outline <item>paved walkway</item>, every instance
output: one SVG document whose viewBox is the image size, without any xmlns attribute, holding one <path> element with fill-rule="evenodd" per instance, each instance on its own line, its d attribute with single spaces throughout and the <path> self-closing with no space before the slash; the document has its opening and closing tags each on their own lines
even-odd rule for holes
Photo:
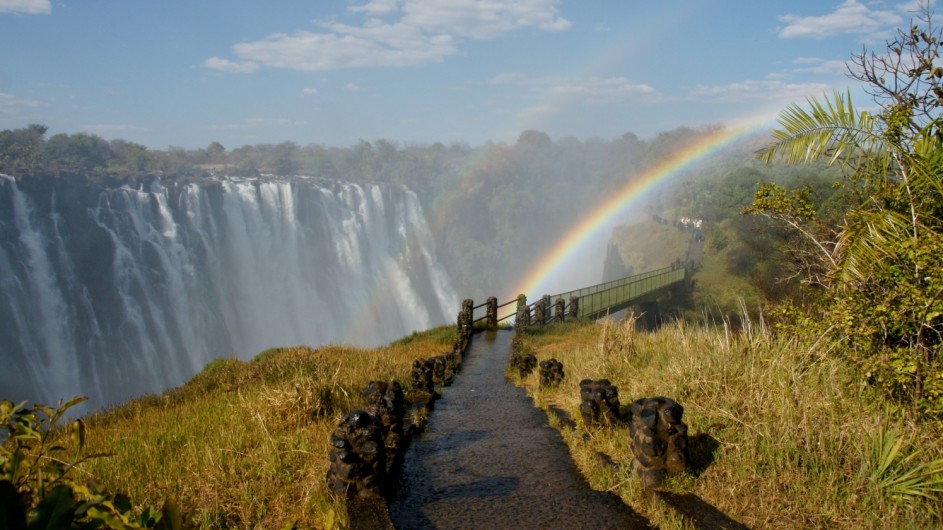
<svg viewBox="0 0 943 530">
<path fill-rule="evenodd" d="M 511 332 L 502 331 L 489 337 L 483 334 L 475 335 L 454 385 L 444 390 L 431 415 L 427 431 L 413 440 L 405 456 L 396 498 L 388 504 L 395 527 L 404 529 L 433 528 L 528 528 L 559 529 L 649 528 L 649 522 L 626 505 L 616 495 L 592 490 L 576 468 L 559 433 L 547 425 L 546 415 L 534 406 L 523 390 L 506 382 L 504 372 L 509 353 Z"/>
</svg>

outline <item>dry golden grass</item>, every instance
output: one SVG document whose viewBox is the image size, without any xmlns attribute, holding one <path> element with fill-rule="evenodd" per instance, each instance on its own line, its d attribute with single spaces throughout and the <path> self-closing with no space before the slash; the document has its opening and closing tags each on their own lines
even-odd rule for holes
<svg viewBox="0 0 943 530">
<path fill-rule="evenodd" d="M 609 378 L 618 388 L 623 406 L 641 397 L 669 396 L 683 405 L 691 439 L 693 472 L 670 481 L 672 491 L 695 494 L 735 519 L 755 528 L 940 528 L 943 484 L 943 451 L 938 429 L 902 422 L 902 413 L 862 384 L 843 363 L 796 337 L 774 337 L 763 325 L 747 323 L 746 329 L 735 333 L 725 326 L 706 328 L 678 322 L 654 332 L 636 332 L 632 324 L 563 324 L 533 331 L 525 342 L 542 360 L 553 356 L 564 363 L 567 376 L 561 389 L 537 389 L 535 375 L 522 382 L 541 407 L 553 404 L 567 410 L 577 419 L 577 431 L 561 429 L 575 461 L 596 489 L 612 490 L 662 528 L 683 528 L 685 523 L 675 513 L 648 496 L 628 471 L 631 455 L 626 427 L 592 428 L 585 442 L 578 416 L 580 379 Z M 451 349 L 452 329 L 442 328 L 401 340 L 387 348 L 365 350 L 345 347 L 287 348 L 266 351 L 250 362 L 221 358 L 183 386 L 160 396 L 148 396 L 87 418 L 87 452 L 110 452 L 113 456 L 83 463 L 74 475 L 94 478 L 111 491 L 127 493 L 137 506 L 160 505 L 166 497 L 176 499 L 200 527 L 212 528 L 279 528 L 292 522 L 316 528 L 343 524 L 343 505 L 329 494 L 324 481 L 330 432 L 343 413 L 361 406 L 360 392 L 371 379 L 406 381 L 411 361 Z M 610 455 L 621 464 L 616 471 L 598 462 L 597 451 Z"/>
<path fill-rule="evenodd" d="M 415 358 L 434 356 L 451 349 L 452 330 L 442 328 L 402 340 L 386 348 L 364 349 L 337 346 L 314 349 L 299 347 L 268 350 L 250 362 L 227 359 L 216 360 L 184 386 L 159 396 L 147 396 L 87 418 L 87 452 L 111 452 L 111 457 L 92 460 L 74 471 L 76 478 L 86 474 L 112 491 L 127 493 L 135 504 L 160 506 L 166 497 L 174 498 L 201 528 L 280 528 L 294 521 L 305 527 L 321 528 L 343 520 L 344 509 L 328 492 L 324 478 L 327 471 L 330 433 L 342 415 L 362 405 L 360 393 L 370 380 L 397 380 L 407 388 L 410 364 Z"/>
<path fill-rule="evenodd" d="M 636 332 L 633 323 L 600 325 L 570 324 L 536 331 L 525 340 L 541 360 L 553 357 L 563 363 L 567 376 L 560 389 L 538 388 L 535 375 L 521 382 L 541 407 L 552 403 L 572 413 L 582 431 L 578 415 L 580 379 L 608 378 L 618 387 L 622 406 L 642 397 L 668 396 L 685 406 L 684 421 L 688 424 L 694 472 L 672 480 L 668 487 L 679 493 L 693 493 L 735 519 L 753 528 L 940 528 L 943 475 L 943 449 L 937 429 L 900 422 L 902 414 L 861 383 L 841 361 L 817 351 L 796 337 L 775 337 L 761 324 L 747 322 L 745 330 L 735 333 L 726 326 L 704 328 L 676 322 L 654 332 Z M 663 528 L 684 527 L 678 517 L 659 503 L 648 498 L 628 472 L 631 458 L 627 427 L 591 429 L 589 442 L 567 428 L 562 431 L 575 460 L 596 489 L 611 489 Z M 610 455 L 622 465 L 616 473 L 597 462 L 596 451 Z M 879 443 L 884 432 L 891 433 L 890 442 Z M 891 455 L 891 447 L 899 441 L 899 451 Z"/>
</svg>

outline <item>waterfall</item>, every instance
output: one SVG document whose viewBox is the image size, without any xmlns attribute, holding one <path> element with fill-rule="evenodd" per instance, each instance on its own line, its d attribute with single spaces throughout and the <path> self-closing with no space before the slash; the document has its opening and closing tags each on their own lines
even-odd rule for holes
<svg viewBox="0 0 943 530">
<path fill-rule="evenodd" d="M 403 335 L 450 321 L 460 304 L 438 259 L 417 195 L 402 186 L 352 183 L 304 177 L 216 178 L 182 184 L 164 183 L 159 179 L 117 187 L 65 179 L 16 179 L 0 174 L 0 361 L 0 399 L 52 401 L 77 395 L 89 395 L 92 406 L 102 406 L 183 383 L 214 358 L 237 356 L 245 360 L 268 347 L 336 343 L 376 346 Z"/>
</svg>

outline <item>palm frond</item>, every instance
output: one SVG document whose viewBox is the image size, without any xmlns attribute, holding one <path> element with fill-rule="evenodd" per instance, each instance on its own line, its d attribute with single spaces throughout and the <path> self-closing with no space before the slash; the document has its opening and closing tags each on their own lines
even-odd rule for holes
<svg viewBox="0 0 943 530">
<path fill-rule="evenodd" d="M 889 145 L 877 131 L 875 118 L 866 112 L 856 113 L 851 101 L 850 93 L 846 95 L 837 92 L 830 98 L 826 96 L 820 100 L 812 97 L 807 100 L 809 110 L 794 103 L 779 116 L 780 129 L 773 131 L 773 143 L 757 153 L 759 157 L 768 163 L 781 156 L 789 163 L 805 163 L 827 157 L 829 164 L 839 161 L 852 162 L 862 153 L 868 153 L 870 158 L 877 156 L 882 158 L 885 167 L 889 166 L 890 159 Z"/>
<path fill-rule="evenodd" d="M 897 262 L 894 255 L 900 248 L 900 242 L 910 237 L 911 219 L 903 213 L 891 210 L 880 209 L 878 210 L 860 210 L 852 213 L 853 217 L 840 235 L 836 246 L 835 261 L 836 265 L 831 274 L 832 278 L 842 284 L 860 284 L 868 281 L 876 276 L 876 272 Z"/>
<path fill-rule="evenodd" d="M 913 153 L 907 156 L 906 160 L 911 171 L 912 182 L 919 192 L 934 194 L 934 199 L 943 203 L 943 149 L 940 144 L 941 140 L 935 135 L 929 133 L 933 131 L 926 130 L 922 133 L 914 143 Z"/>
<path fill-rule="evenodd" d="M 943 495 L 943 459 L 923 460 L 920 449 L 906 447 L 912 446 L 913 440 L 895 428 L 886 429 L 883 425 L 871 437 L 871 443 L 864 463 L 866 470 L 866 479 L 868 484 L 877 491 L 898 498 L 907 502 L 913 502 L 919 499 L 937 500 Z"/>
</svg>

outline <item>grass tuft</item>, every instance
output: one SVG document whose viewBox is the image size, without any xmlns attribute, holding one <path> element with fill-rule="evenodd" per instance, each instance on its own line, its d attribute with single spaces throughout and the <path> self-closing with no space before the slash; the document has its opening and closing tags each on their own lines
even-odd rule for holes
<svg viewBox="0 0 943 530">
<path fill-rule="evenodd" d="M 824 352 L 830 347 L 796 335 L 774 335 L 761 319 L 751 319 L 744 313 L 735 329 L 727 319 L 709 327 L 674 321 L 653 332 L 637 331 L 633 321 L 551 326 L 528 336 L 525 343 L 542 359 L 553 357 L 562 362 L 567 376 L 559 389 L 538 388 L 535 376 L 519 381 L 543 408 L 554 404 L 578 418 L 579 380 L 608 378 L 617 386 L 623 407 L 637 399 L 658 396 L 671 397 L 685 407 L 684 420 L 689 426 L 690 472 L 669 482 L 668 488 L 677 493 L 692 493 L 750 527 L 777 528 L 816 527 L 939 527 L 942 523 L 939 507 L 943 497 L 943 448 L 936 427 L 889 420 L 904 417 L 870 388 L 845 364 Z M 628 428 L 590 428 L 584 441 L 585 428 L 577 418 L 578 432 L 561 430 L 575 460 L 595 489 L 610 489 L 665 528 L 683 528 L 663 503 L 648 498 L 630 474 L 631 454 Z M 618 472 L 609 471 L 595 456 L 601 451 L 620 463 Z"/>
</svg>

